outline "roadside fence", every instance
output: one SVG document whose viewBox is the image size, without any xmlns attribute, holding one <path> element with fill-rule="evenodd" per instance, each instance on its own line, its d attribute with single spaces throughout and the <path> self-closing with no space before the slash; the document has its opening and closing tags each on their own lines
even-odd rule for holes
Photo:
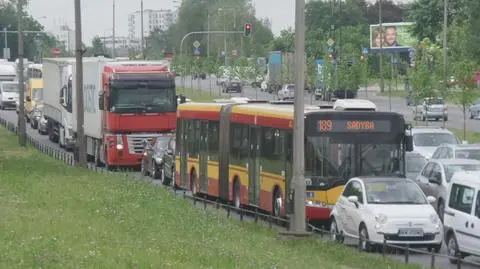
<svg viewBox="0 0 480 269">
<path fill-rule="evenodd" d="M 189 195 L 186 190 L 175 188 L 171 188 L 175 197 L 186 199 L 190 199 L 195 207 L 200 207 L 206 210 L 213 210 L 219 213 L 221 208 L 228 218 L 232 218 L 238 216 L 239 221 L 250 221 L 256 223 L 265 225 L 271 229 L 282 227 L 288 227 L 288 219 L 276 217 L 271 214 L 267 214 L 256 208 L 238 208 L 226 203 L 224 203 L 219 200 L 214 200 L 196 196 Z M 375 248 L 380 251 L 383 256 L 396 253 L 397 254 L 403 253 L 405 263 L 409 263 L 412 255 L 428 255 L 430 258 L 430 269 L 436 268 L 437 258 L 443 258 L 455 261 L 457 269 L 461 269 L 465 265 L 480 267 L 480 263 L 466 260 L 461 257 L 454 257 L 442 254 L 435 253 L 433 249 L 429 252 L 414 248 L 407 244 L 403 246 L 389 244 L 386 239 L 380 244 L 361 238 L 358 243 L 358 250 L 362 252 L 362 243 L 366 241 L 378 247 Z M 44 144 L 33 137 L 27 134 L 27 143 L 44 154 L 61 161 L 68 165 L 73 166 L 74 162 L 73 154 L 57 148 Z M 322 240 L 328 239 L 329 241 L 333 238 L 331 231 L 314 226 L 307 223 L 308 230 L 318 237 Z M 115 171 L 108 171 L 105 169 L 97 167 L 93 164 L 89 164 L 88 168 L 95 172 L 113 174 L 128 177 L 133 177 L 131 173 L 133 170 L 124 169 Z M 0 125 L 4 127 L 9 131 L 16 134 L 18 133 L 18 129 L 15 123 L 10 122 L 0 117 Z M 342 234 L 336 234 L 335 238 L 347 237 Z M 168 187 L 166 185 L 161 186 Z"/>
</svg>

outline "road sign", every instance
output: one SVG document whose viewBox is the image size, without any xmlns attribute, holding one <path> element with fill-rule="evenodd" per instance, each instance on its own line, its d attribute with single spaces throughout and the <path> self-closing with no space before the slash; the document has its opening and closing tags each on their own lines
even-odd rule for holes
<svg viewBox="0 0 480 269">
<path fill-rule="evenodd" d="M 328 47 L 329 45 L 330 47 L 334 45 L 335 43 L 335 41 L 334 40 L 330 38 L 330 39 L 327 40 Z"/>
<path fill-rule="evenodd" d="M 331 53 L 333 52 L 333 49 L 330 45 L 328 48 L 328 52 Z"/>
<path fill-rule="evenodd" d="M 322 73 L 323 69 L 323 65 L 324 65 L 323 59 L 316 59 L 316 66 L 317 74 L 321 76 L 323 72 Z"/>
<path fill-rule="evenodd" d="M 237 56 L 238 55 L 238 51 L 236 50 L 232 50 L 232 56 Z"/>
<path fill-rule="evenodd" d="M 200 43 L 200 42 L 196 40 L 196 41 L 193 42 L 193 45 L 195 48 L 199 48 L 201 44 Z"/>
<path fill-rule="evenodd" d="M 368 48 L 362 48 L 362 53 L 363 55 L 367 55 L 369 52 Z"/>
<path fill-rule="evenodd" d="M 61 52 L 59 48 L 52 48 L 51 51 L 52 55 L 54 56 L 58 56 L 62 53 Z"/>
<path fill-rule="evenodd" d="M 193 49 L 193 53 L 195 56 L 199 56 L 201 53 L 200 54 L 200 50 L 198 47 Z"/>
</svg>

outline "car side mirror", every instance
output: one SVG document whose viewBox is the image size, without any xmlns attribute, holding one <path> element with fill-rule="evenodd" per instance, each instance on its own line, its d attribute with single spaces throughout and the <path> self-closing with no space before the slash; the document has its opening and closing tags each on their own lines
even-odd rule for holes
<svg viewBox="0 0 480 269">
<path fill-rule="evenodd" d="M 99 110 L 104 110 L 104 93 L 102 90 L 99 94 Z"/>
<path fill-rule="evenodd" d="M 434 204 L 436 202 L 436 198 L 432 196 L 427 196 L 427 200 L 430 204 Z"/>
<path fill-rule="evenodd" d="M 359 207 L 359 203 L 358 203 L 359 201 L 358 196 L 354 195 L 350 196 L 347 198 L 349 202 L 354 203 L 357 208 Z"/>
</svg>

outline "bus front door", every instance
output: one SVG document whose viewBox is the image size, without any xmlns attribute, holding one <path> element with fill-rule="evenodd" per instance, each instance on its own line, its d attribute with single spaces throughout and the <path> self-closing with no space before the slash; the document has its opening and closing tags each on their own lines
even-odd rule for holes
<svg viewBox="0 0 480 269">
<path fill-rule="evenodd" d="M 249 131 L 250 141 L 250 153 L 248 166 L 249 184 L 248 188 L 249 196 L 249 205 L 259 206 L 260 186 L 260 163 L 259 159 L 260 155 L 260 147 L 259 143 L 260 139 L 260 131 L 258 127 L 251 126 Z"/>
<path fill-rule="evenodd" d="M 189 186 L 188 185 L 188 177 L 189 179 L 188 170 L 188 151 L 189 128 L 193 128 L 193 127 L 190 120 L 185 120 L 185 119 L 181 121 L 181 138 L 182 140 L 180 144 L 180 167 L 179 171 L 180 179 L 180 186 L 185 187 Z M 178 128 L 177 131 L 179 131 Z"/>
<path fill-rule="evenodd" d="M 208 193 L 208 121 L 201 121 L 200 130 L 199 153 L 199 178 L 200 182 L 199 187 L 200 192 L 204 193 Z"/>
</svg>

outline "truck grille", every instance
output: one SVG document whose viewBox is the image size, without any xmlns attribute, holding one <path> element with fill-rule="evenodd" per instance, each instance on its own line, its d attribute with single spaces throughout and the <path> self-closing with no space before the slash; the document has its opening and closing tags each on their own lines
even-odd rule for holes
<svg viewBox="0 0 480 269">
<path fill-rule="evenodd" d="M 152 143 L 154 135 L 146 135 L 148 134 L 143 135 L 139 135 L 135 134 L 137 135 L 127 135 L 127 142 L 129 154 L 139 154 L 143 153 L 144 145 L 143 140 L 147 140 L 151 143 Z"/>
</svg>

